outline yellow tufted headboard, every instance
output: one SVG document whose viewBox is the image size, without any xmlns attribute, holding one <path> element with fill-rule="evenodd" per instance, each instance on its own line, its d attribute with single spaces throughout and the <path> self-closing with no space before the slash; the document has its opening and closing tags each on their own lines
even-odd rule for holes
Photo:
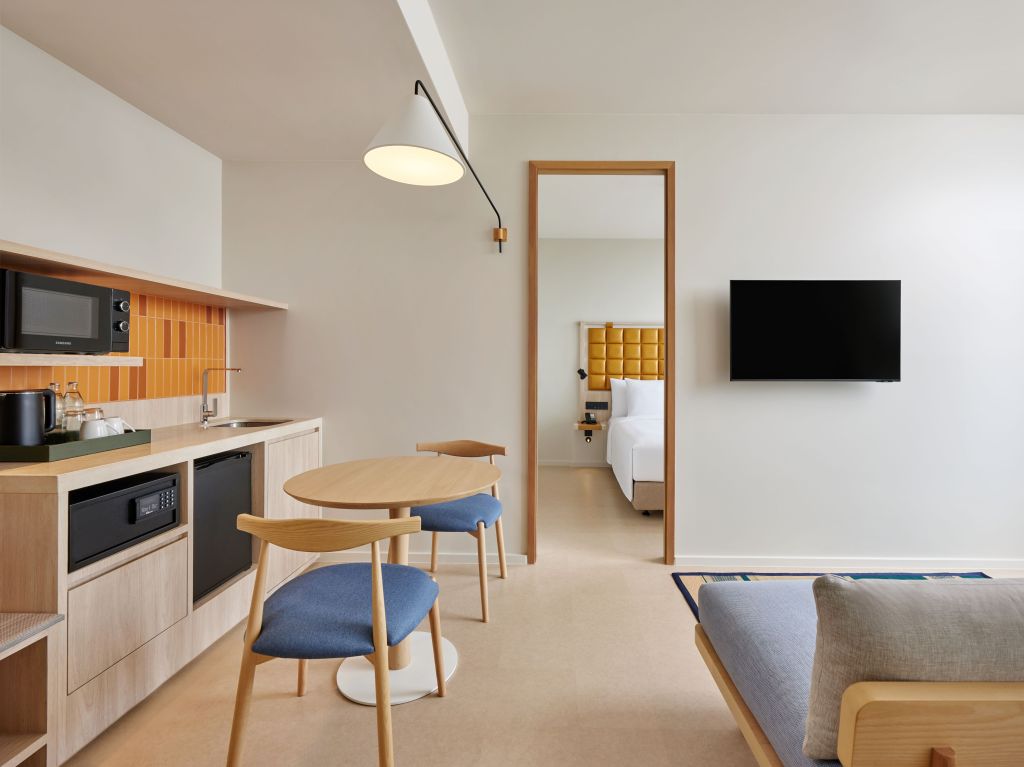
<svg viewBox="0 0 1024 767">
<path fill-rule="evenodd" d="M 646 380 L 664 379 L 664 368 L 665 350 L 664 327 L 614 327 L 613 323 L 606 323 L 605 327 L 589 327 L 587 338 L 587 357 L 588 389 L 594 391 L 610 389 L 610 378 L 626 378 Z"/>
</svg>

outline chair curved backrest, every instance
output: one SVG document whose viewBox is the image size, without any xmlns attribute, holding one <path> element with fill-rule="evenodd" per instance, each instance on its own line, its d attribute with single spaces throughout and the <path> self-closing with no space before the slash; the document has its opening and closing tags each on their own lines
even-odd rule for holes
<svg viewBox="0 0 1024 767">
<path fill-rule="evenodd" d="M 440 455 L 471 458 L 488 457 L 491 464 L 495 464 L 495 455 L 507 456 L 507 447 L 471 440 L 454 440 L 452 441 L 430 442 L 417 443 L 416 448 L 418 452 L 434 452 Z M 491 489 L 491 493 L 494 498 L 499 498 L 498 486 L 496 482 Z"/>
<path fill-rule="evenodd" d="M 346 550 L 387 538 L 421 531 L 420 518 L 412 517 L 389 520 L 358 521 L 327 520 L 314 518 L 273 520 L 242 513 L 237 518 L 237 528 L 274 545 L 291 550 L 307 552 L 328 552 Z"/>
<path fill-rule="evenodd" d="M 416 450 L 422 452 L 435 452 L 440 454 L 458 457 L 492 457 L 496 455 L 506 456 L 507 452 L 506 447 L 472 440 L 455 440 L 451 441 L 429 442 L 417 443 Z"/>
</svg>

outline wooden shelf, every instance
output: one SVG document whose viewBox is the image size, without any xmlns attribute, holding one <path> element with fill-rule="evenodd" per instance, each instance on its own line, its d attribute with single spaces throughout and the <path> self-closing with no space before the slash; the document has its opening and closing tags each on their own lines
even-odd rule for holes
<svg viewBox="0 0 1024 767">
<path fill-rule="evenodd" d="M 0 353 L 0 367 L 16 366 L 20 367 L 29 366 L 105 367 L 141 367 L 143 363 L 143 357 L 74 354 L 17 353 Z"/>
<path fill-rule="evenodd" d="M 604 425 L 602 422 L 590 424 L 582 422 L 578 422 L 576 425 L 577 430 L 584 431 L 600 431 L 604 429 Z"/>
<path fill-rule="evenodd" d="M 232 309 L 264 311 L 271 310 L 287 310 L 287 303 L 250 296 L 230 291 L 85 259 L 0 239 L 0 266 L 82 282 L 89 282 L 127 291 Z"/>
<path fill-rule="evenodd" d="M 24 734 L 0 734 L 0 767 L 16 767 L 46 744 L 47 738 L 46 733 L 28 733 Z"/>
<path fill-rule="evenodd" d="M 63 615 L 45 613 L 0 613 L 0 661 L 19 651 L 35 641 L 41 634 L 46 632 L 50 627 L 63 620 Z"/>
<path fill-rule="evenodd" d="M 40 767 L 47 762 L 51 752 L 42 750 L 52 748 L 53 742 L 47 732 L 52 732 L 55 708 L 48 695 L 50 685 L 52 632 L 55 625 L 64 618 L 60 615 L 45 613 L 0 613 L 0 687 L 4 701 L 0 708 L 0 767 Z"/>
</svg>

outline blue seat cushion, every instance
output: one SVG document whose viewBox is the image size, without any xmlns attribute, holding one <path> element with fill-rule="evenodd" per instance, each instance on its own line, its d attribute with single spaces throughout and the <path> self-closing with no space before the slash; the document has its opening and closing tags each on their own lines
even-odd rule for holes
<svg viewBox="0 0 1024 767">
<path fill-rule="evenodd" d="M 476 532 L 478 523 L 482 521 L 487 529 L 501 516 L 502 508 L 500 501 L 489 494 L 481 493 L 461 499 L 412 508 L 411 514 L 421 518 L 422 530 L 434 532 Z"/>
<path fill-rule="evenodd" d="M 785 767 L 841 767 L 838 761 L 809 759 L 802 752 L 815 647 L 817 619 L 811 579 L 799 581 L 752 582 L 723 581 L 704 584 L 699 591 L 700 622 L 723 665 Z"/>
<path fill-rule="evenodd" d="M 265 601 L 262 630 L 251 648 L 254 652 L 275 657 L 306 659 L 354 657 L 374 652 L 372 633 L 371 568 L 370 563 L 353 563 L 322 567 L 300 575 L 277 590 Z M 395 646 L 411 633 L 429 612 L 438 594 L 438 585 L 425 573 L 415 568 L 401 565 L 383 564 L 382 570 L 388 646 Z"/>
</svg>

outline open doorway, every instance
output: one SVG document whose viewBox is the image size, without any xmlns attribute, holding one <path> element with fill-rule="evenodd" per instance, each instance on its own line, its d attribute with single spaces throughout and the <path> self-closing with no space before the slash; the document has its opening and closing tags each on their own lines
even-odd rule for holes
<svg viewBox="0 0 1024 767">
<path fill-rule="evenodd" d="M 574 524 L 605 536 L 619 547 L 646 559 L 657 553 L 666 564 L 674 563 L 675 480 L 674 315 L 674 162 L 530 162 L 528 489 L 528 561 L 537 561 L 539 530 Z"/>
</svg>

